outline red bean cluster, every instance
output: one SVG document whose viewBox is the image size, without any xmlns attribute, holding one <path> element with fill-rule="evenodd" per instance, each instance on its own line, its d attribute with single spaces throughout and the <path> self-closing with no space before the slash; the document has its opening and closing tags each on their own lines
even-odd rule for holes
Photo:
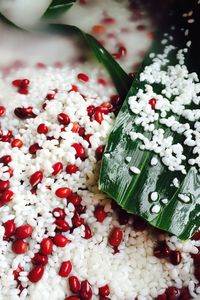
<svg viewBox="0 0 200 300">
<path fill-rule="evenodd" d="M 21 94 L 26 95 L 30 92 L 28 90 L 30 83 L 31 82 L 27 79 L 17 79 L 13 81 L 12 80 L 12 85 L 17 88 L 17 92 Z"/>
<path fill-rule="evenodd" d="M 160 241 L 156 247 L 154 249 L 154 256 L 155 256 L 160 259 L 167 259 L 174 265 L 179 265 L 182 259 L 181 254 L 179 250 L 171 250 L 168 246 L 166 242 L 167 241 Z"/>
</svg>

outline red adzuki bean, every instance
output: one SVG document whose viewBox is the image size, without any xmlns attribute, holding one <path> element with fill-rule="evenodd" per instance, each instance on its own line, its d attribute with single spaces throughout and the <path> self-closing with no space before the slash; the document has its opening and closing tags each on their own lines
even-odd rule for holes
<svg viewBox="0 0 200 300">
<path fill-rule="evenodd" d="M 116 227 L 114 227 L 109 236 L 109 239 L 108 240 L 110 245 L 114 247 L 118 247 L 120 244 L 123 238 L 123 233 L 121 229 Z"/>
<path fill-rule="evenodd" d="M 42 255 L 38 253 L 35 253 L 34 257 L 32 259 L 32 264 L 37 265 L 41 265 L 45 266 L 48 262 L 48 257 L 46 255 Z"/>
<path fill-rule="evenodd" d="M 62 263 L 59 271 L 59 275 L 62 277 L 66 277 L 71 273 L 72 269 L 72 265 L 70 261 L 66 261 Z"/>
<path fill-rule="evenodd" d="M 70 189 L 67 187 L 60 187 L 62 188 L 58 188 L 55 193 L 57 197 L 62 198 L 68 198 L 71 194 L 72 193 L 71 189 Z"/>
<path fill-rule="evenodd" d="M 14 242 L 13 241 L 12 247 L 12 251 L 16 254 L 22 254 L 26 253 L 28 246 L 27 248 L 27 243 L 22 240 L 18 240 Z"/>
<path fill-rule="evenodd" d="M 71 292 L 76 293 L 78 293 L 80 291 L 81 285 L 79 279 L 75 276 L 70 276 L 69 279 L 69 285 Z"/>
<path fill-rule="evenodd" d="M 30 179 L 30 183 L 32 186 L 33 187 L 37 186 L 38 184 L 42 182 L 43 176 L 43 172 L 41 171 L 37 171 L 31 175 Z"/>
<path fill-rule="evenodd" d="M 33 231 L 33 229 L 31 225 L 27 224 L 20 226 L 16 228 L 16 231 L 15 235 L 17 239 L 24 239 L 30 237 Z"/>
<path fill-rule="evenodd" d="M 69 242 L 69 241 L 65 236 L 61 235 L 56 235 L 53 239 L 53 243 L 58 247 L 65 247 Z"/>
<path fill-rule="evenodd" d="M 36 266 L 30 271 L 28 275 L 28 279 L 33 283 L 35 283 L 39 281 L 39 279 L 40 281 L 44 273 L 44 266 L 40 265 L 39 265 L 37 266 Z"/>
<path fill-rule="evenodd" d="M 40 246 L 40 250 L 41 254 L 46 255 L 50 255 L 52 253 L 53 247 L 53 243 L 51 239 L 49 238 L 44 238 L 41 242 Z"/>
</svg>

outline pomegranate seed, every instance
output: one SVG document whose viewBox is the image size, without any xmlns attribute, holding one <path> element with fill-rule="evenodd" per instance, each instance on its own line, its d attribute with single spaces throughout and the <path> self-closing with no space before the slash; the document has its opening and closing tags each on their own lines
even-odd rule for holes
<svg viewBox="0 0 200 300">
<path fill-rule="evenodd" d="M 72 193 L 71 189 L 70 189 L 66 187 L 60 187 L 62 188 L 58 188 L 55 193 L 57 197 L 62 198 L 68 198 L 71 194 Z"/>
<path fill-rule="evenodd" d="M 195 269 L 194 274 L 197 280 L 200 282 L 200 270 L 199 266 L 196 266 Z"/>
<path fill-rule="evenodd" d="M 42 124 L 39 125 L 37 129 L 37 132 L 40 134 L 47 134 L 48 132 L 48 127 L 46 125 L 42 123 Z"/>
<path fill-rule="evenodd" d="M 11 142 L 11 138 L 8 136 L 3 136 L 1 140 L 2 142 L 6 142 L 10 143 Z"/>
<path fill-rule="evenodd" d="M 140 31 L 144 31 L 146 28 L 147 27 L 143 24 L 141 24 L 137 26 L 137 30 Z"/>
<path fill-rule="evenodd" d="M 44 101 L 43 106 L 42 104 L 42 109 L 44 109 L 45 110 L 47 106 L 48 102 L 49 101 Z"/>
<path fill-rule="evenodd" d="M 34 257 L 32 259 L 32 264 L 37 265 L 41 265 L 45 266 L 48 262 L 48 257 L 40 254 L 39 253 L 35 253 Z"/>
<path fill-rule="evenodd" d="M 118 247 L 120 244 L 123 238 L 123 233 L 121 229 L 116 227 L 114 227 L 109 236 L 109 239 L 108 240 L 111 246 L 116 247 Z"/>
<path fill-rule="evenodd" d="M 66 173 L 69 174 L 73 174 L 77 172 L 78 171 L 78 167 L 75 165 L 71 164 L 67 166 L 66 169 Z"/>
<path fill-rule="evenodd" d="M 84 139 L 88 142 L 89 146 L 90 147 L 91 147 L 90 138 L 92 135 L 93 134 L 89 134 L 85 135 Z"/>
<path fill-rule="evenodd" d="M 164 294 L 157 296 L 156 300 L 167 300 L 168 299 L 166 294 L 164 292 Z"/>
<path fill-rule="evenodd" d="M 112 111 L 112 107 L 113 109 L 112 104 L 109 104 L 111 108 L 103 106 L 100 106 L 96 108 L 99 109 L 103 114 L 107 114 Z"/>
<path fill-rule="evenodd" d="M 6 110 L 4 106 L 0 106 L 0 117 L 2 117 L 5 113 Z"/>
<path fill-rule="evenodd" d="M 95 108 L 95 106 L 93 105 L 91 105 L 87 107 L 87 112 L 89 117 L 90 117 L 94 114 Z"/>
<path fill-rule="evenodd" d="M 89 0 L 79 0 L 79 3 L 82 5 L 86 5 L 88 1 Z"/>
<path fill-rule="evenodd" d="M 110 102 L 114 107 L 119 106 L 120 106 L 121 102 L 121 99 L 119 95 L 112 95 L 110 98 Z"/>
<path fill-rule="evenodd" d="M 92 233 L 90 227 L 87 225 L 85 225 L 85 232 L 84 239 L 90 239 L 92 237 Z"/>
<path fill-rule="evenodd" d="M 8 238 L 9 238 L 15 234 L 16 226 L 14 222 L 14 220 L 9 220 L 7 221 L 3 224 L 3 225 L 5 229 L 5 237 Z"/>
<path fill-rule="evenodd" d="M 50 101 L 54 99 L 55 97 L 55 92 L 54 94 L 50 93 L 46 95 L 46 99 Z"/>
<path fill-rule="evenodd" d="M 29 181 L 31 182 L 29 183 L 33 186 L 32 187 L 38 186 L 37 185 L 42 182 L 43 176 L 43 175 L 42 171 L 36 171 L 36 172 L 32 174 Z"/>
<path fill-rule="evenodd" d="M 77 296 L 70 296 L 66 298 L 64 299 L 66 300 L 82 300 Z"/>
<path fill-rule="evenodd" d="M 12 148 L 17 147 L 17 148 L 21 148 L 23 146 L 23 142 L 19 139 L 14 139 L 11 144 Z"/>
<path fill-rule="evenodd" d="M 40 281 L 44 273 L 44 266 L 40 265 L 39 265 L 37 266 L 36 266 L 30 271 L 28 275 L 28 279 L 33 283 L 35 283 L 39 281 L 39 279 Z"/>
<path fill-rule="evenodd" d="M 36 68 L 41 69 L 46 68 L 46 64 L 39 62 L 37 63 L 36 64 Z"/>
<path fill-rule="evenodd" d="M 192 237 L 191 239 L 194 240 L 198 240 L 196 241 L 200 240 L 200 230 L 198 230 Z"/>
<path fill-rule="evenodd" d="M 129 214 L 125 211 L 121 209 L 117 212 L 118 217 L 118 221 L 120 225 L 126 225 L 128 223 L 129 219 Z"/>
<path fill-rule="evenodd" d="M 51 239 L 49 238 L 45 238 L 41 241 L 40 246 L 40 250 L 43 255 L 50 255 L 52 253 L 53 249 L 53 243 Z"/>
<path fill-rule="evenodd" d="M 98 81 L 98 83 L 104 86 L 108 83 L 107 82 L 105 79 L 101 78 L 99 78 Z"/>
<path fill-rule="evenodd" d="M 127 49 L 123 46 L 119 46 L 118 48 L 118 52 L 113 55 L 116 59 L 120 59 L 124 57 L 124 55 L 125 57 L 127 53 Z"/>
<path fill-rule="evenodd" d="M 181 255 L 180 251 L 176 250 L 175 251 L 171 251 L 169 257 L 170 261 L 173 265 L 177 265 L 180 264 L 182 258 Z"/>
<path fill-rule="evenodd" d="M 98 147 L 95 151 L 95 155 L 97 160 L 101 160 L 102 158 L 105 147 L 105 145 L 102 145 L 98 146 Z"/>
<path fill-rule="evenodd" d="M 100 110 L 101 108 L 102 113 L 107 114 L 112 111 L 113 107 L 113 105 L 109 102 L 105 102 L 100 105 Z"/>
<path fill-rule="evenodd" d="M 57 118 L 59 123 L 66 126 L 70 123 L 70 119 L 68 115 L 64 113 L 59 113 L 61 114 L 58 114 Z"/>
<path fill-rule="evenodd" d="M 20 86 L 19 84 L 20 88 L 25 89 L 27 89 L 28 85 L 29 87 L 30 81 L 27 79 L 23 79 L 22 81 L 21 79 Z"/>
<path fill-rule="evenodd" d="M 103 206 L 98 206 L 95 208 L 94 215 L 96 218 L 98 222 L 102 223 L 107 216 L 107 213 L 105 211 Z"/>
<path fill-rule="evenodd" d="M 69 92 L 75 91 L 73 92 L 78 92 L 78 87 L 76 85 L 72 85 L 71 90 L 70 88 Z"/>
<path fill-rule="evenodd" d="M 19 276 L 20 272 L 24 271 L 24 269 L 20 266 L 18 266 L 16 270 L 13 271 L 13 275 L 15 280 L 17 280 Z"/>
<path fill-rule="evenodd" d="M 72 269 L 72 265 L 70 261 L 69 260 L 62 263 L 58 274 L 62 277 L 66 277 L 71 273 Z"/>
<path fill-rule="evenodd" d="M 9 137 L 13 137 L 12 131 L 11 130 L 7 130 L 7 136 Z"/>
<path fill-rule="evenodd" d="M 77 76 L 78 79 L 83 82 L 88 82 L 89 80 L 89 79 L 88 75 L 87 75 L 83 73 L 79 73 Z"/>
<path fill-rule="evenodd" d="M 147 35 L 151 40 L 155 38 L 155 32 L 153 32 L 149 31 L 148 33 L 147 31 Z"/>
<path fill-rule="evenodd" d="M 180 300 L 190 300 L 191 298 L 190 292 L 189 291 L 187 287 L 183 287 L 181 290 L 181 293 Z"/>
<path fill-rule="evenodd" d="M 30 237 L 32 235 L 33 229 L 31 225 L 27 224 L 17 227 L 16 231 L 16 235 L 15 233 L 17 239 L 24 239 Z"/>
<path fill-rule="evenodd" d="M 155 98 L 151 98 L 153 99 L 150 99 L 148 103 L 150 104 L 152 109 L 156 109 L 155 108 L 157 101 Z"/>
<path fill-rule="evenodd" d="M 13 197 L 14 193 L 10 190 L 5 190 L 1 196 L 0 198 L 3 203 L 7 203 L 11 201 Z"/>
<path fill-rule="evenodd" d="M 146 229 L 147 225 L 146 221 L 143 219 L 137 216 L 134 216 L 134 218 L 133 227 L 135 231 L 144 231 Z"/>
<path fill-rule="evenodd" d="M 0 192 L 2 192 L 8 189 L 10 185 L 9 181 L 7 179 L 6 181 L 0 180 Z"/>
<path fill-rule="evenodd" d="M 29 94 L 28 93 L 28 91 L 29 90 L 25 89 L 20 88 L 19 90 L 18 88 L 18 93 L 25 95 Z"/>
<path fill-rule="evenodd" d="M 21 85 L 22 80 L 20 79 L 15 79 L 17 80 L 13 80 L 12 83 L 13 86 L 18 87 Z"/>
<path fill-rule="evenodd" d="M 117 21 L 113 18 L 111 17 L 107 17 L 103 19 L 102 22 L 106 24 L 112 24 L 116 22 Z"/>
<path fill-rule="evenodd" d="M 56 218 L 60 219 L 64 219 L 65 215 L 65 213 L 63 209 L 58 207 L 54 209 L 53 212 L 53 216 Z"/>
<path fill-rule="evenodd" d="M 1 156 L 0 162 L 6 165 L 10 163 L 12 160 L 11 156 L 10 155 L 6 155 L 2 157 Z"/>
<path fill-rule="evenodd" d="M 81 289 L 80 294 L 82 299 L 85 300 L 90 300 L 92 297 L 92 290 L 90 285 L 88 281 L 86 280 L 85 280 L 81 282 Z"/>
<path fill-rule="evenodd" d="M 104 25 L 98 24 L 96 26 L 95 24 L 92 28 L 92 32 L 95 34 L 100 34 L 104 33 L 106 29 Z"/>
<path fill-rule="evenodd" d="M 81 285 L 79 279 L 75 276 L 70 276 L 69 279 L 69 285 L 71 292 L 76 293 L 78 293 L 80 291 Z"/>
<path fill-rule="evenodd" d="M 32 154 L 36 154 L 37 150 L 43 149 L 37 144 L 39 143 L 35 143 L 29 147 L 29 153 Z"/>
<path fill-rule="evenodd" d="M 57 227 L 57 229 L 58 229 L 63 232 L 65 232 L 69 230 L 70 228 L 69 224 L 64 220 L 58 219 L 55 221 L 55 223 Z"/>
<path fill-rule="evenodd" d="M 76 153 L 75 157 L 78 158 L 84 159 L 86 157 L 86 153 L 85 148 L 81 145 L 83 144 L 75 143 L 71 145 L 73 146 L 72 147 L 75 149 Z"/>
<path fill-rule="evenodd" d="M 77 214 L 78 213 L 80 214 L 85 213 L 86 209 L 86 206 L 84 206 L 81 204 L 77 206 L 76 207 Z"/>
<path fill-rule="evenodd" d="M 71 124 L 73 124 L 73 126 L 71 130 L 72 132 L 77 133 L 79 129 L 80 125 L 79 127 L 79 123 L 75 122 Z"/>
<path fill-rule="evenodd" d="M 15 240 L 17 241 L 13 242 L 12 247 L 12 251 L 16 254 L 24 254 L 27 250 L 28 246 L 27 248 L 27 243 L 22 240 Z"/>
<path fill-rule="evenodd" d="M 9 169 L 5 172 L 8 172 L 11 178 L 13 175 L 13 169 L 11 168 L 7 168 Z"/>
<path fill-rule="evenodd" d="M 63 164 L 60 162 L 56 162 L 58 163 L 55 163 L 52 167 L 54 171 L 53 170 L 52 175 L 56 176 L 57 175 L 61 173 L 62 173 L 63 169 Z"/>
<path fill-rule="evenodd" d="M 83 137 L 85 134 L 85 128 L 84 127 L 80 127 L 78 130 L 78 132 L 79 136 Z"/>
<path fill-rule="evenodd" d="M 80 205 L 80 204 L 82 200 L 81 196 L 77 195 L 79 194 L 74 193 L 73 192 L 69 198 L 68 197 L 68 202 L 72 203 L 75 207 L 76 206 Z"/>
<path fill-rule="evenodd" d="M 168 287 L 165 292 L 167 296 L 167 300 L 169 297 L 169 300 L 175 300 L 179 298 L 180 296 L 180 290 L 175 287 Z"/>
<path fill-rule="evenodd" d="M 107 285 L 105 285 L 99 288 L 99 295 L 102 296 L 109 296 L 110 292 L 109 286 Z"/>
<path fill-rule="evenodd" d="M 192 254 L 193 261 L 195 266 L 199 266 L 200 264 L 200 253 L 196 253 L 198 254 Z"/>
<path fill-rule="evenodd" d="M 154 251 L 153 252 L 155 257 L 159 258 L 160 259 L 169 257 L 170 253 L 170 250 L 168 246 L 165 241 L 163 242 L 159 242 L 158 246 L 154 248 Z"/>
<path fill-rule="evenodd" d="M 22 119 L 35 118 L 36 116 L 37 115 L 33 113 L 33 108 L 31 107 L 17 107 L 16 109 L 15 107 L 14 113 L 18 118 Z"/>
<path fill-rule="evenodd" d="M 102 123 L 103 119 L 103 114 L 100 108 L 97 108 L 94 113 L 94 120 L 96 120 L 100 125 Z"/>
<path fill-rule="evenodd" d="M 56 246 L 61 247 L 65 247 L 69 242 L 69 241 L 65 236 L 61 235 L 57 235 L 53 238 L 53 242 Z"/>
<path fill-rule="evenodd" d="M 77 213 L 75 213 L 72 219 L 73 226 L 75 227 L 79 227 L 84 224 L 84 219 L 80 217 Z"/>
</svg>

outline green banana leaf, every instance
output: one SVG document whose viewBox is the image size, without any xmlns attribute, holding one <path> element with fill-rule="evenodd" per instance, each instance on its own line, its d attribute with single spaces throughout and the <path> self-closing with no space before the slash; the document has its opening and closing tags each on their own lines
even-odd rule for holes
<svg viewBox="0 0 200 300">
<path fill-rule="evenodd" d="M 184 240 L 190 238 L 200 225 L 200 174 L 196 172 L 196 168 L 186 165 L 187 172 L 186 176 L 179 172 L 171 172 L 159 161 L 157 165 L 152 167 L 150 163 L 155 154 L 149 151 L 144 151 L 140 150 L 140 141 L 131 141 L 129 134 L 132 130 L 143 133 L 150 137 L 150 133 L 144 133 L 142 129 L 133 124 L 134 115 L 129 108 L 128 99 L 131 96 L 136 95 L 139 89 L 144 89 L 145 82 L 140 82 L 139 78 L 142 70 L 152 62 L 148 55 L 145 59 L 141 68 L 135 79 L 119 113 L 109 139 L 103 156 L 100 175 L 99 186 L 100 190 L 106 193 L 118 203 L 122 207 L 129 212 L 140 216 L 146 220 L 152 225 L 173 234 Z M 190 38 L 192 45 L 187 55 L 186 63 L 189 70 L 199 73 L 200 67 L 198 56 L 200 52 L 200 45 L 198 41 L 198 29 L 200 25 L 200 8 L 196 0 L 192 1 L 182 0 L 184 1 L 175 1 L 175 5 L 162 26 L 160 31 L 150 52 L 154 53 L 157 55 L 163 52 L 164 47 L 161 42 L 163 39 L 163 33 L 168 32 L 174 38 L 173 43 L 178 49 L 182 49 Z M 157 191 L 161 200 L 166 198 L 169 200 L 168 204 L 163 204 L 158 202 L 161 206 L 160 212 L 156 214 L 151 211 L 153 203 L 149 198 L 150 192 Z M 184 155 L 188 158 L 192 157 L 191 149 L 183 144 L 183 138 L 176 133 L 165 127 L 165 134 L 173 136 L 175 142 L 181 143 L 184 148 Z M 187 23 L 186 19 L 181 15 L 192 10 L 194 11 L 192 17 L 196 21 L 193 23 Z M 188 204 L 180 201 L 177 194 L 190 194 L 190 200 Z M 131 166 L 135 166 L 141 170 L 140 174 L 133 176 L 129 169 Z M 175 65 L 177 62 L 174 54 L 170 55 L 168 65 Z M 172 186 L 172 182 L 175 177 L 179 180 L 180 184 L 179 188 Z M 158 93 L 163 87 L 158 84 L 153 84 L 153 90 Z M 188 27 L 190 30 L 189 38 L 183 34 Z M 125 157 L 131 157 L 131 161 L 127 162 Z M 172 25 L 176 26 L 175 30 L 171 30 Z"/>
<path fill-rule="evenodd" d="M 77 1 L 75 0 L 53 0 L 48 8 L 45 13 L 43 17 L 48 18 L 54 18 L 59 16 L 64 13 L 73 6 L 73 4 Z"/>
</svg>

